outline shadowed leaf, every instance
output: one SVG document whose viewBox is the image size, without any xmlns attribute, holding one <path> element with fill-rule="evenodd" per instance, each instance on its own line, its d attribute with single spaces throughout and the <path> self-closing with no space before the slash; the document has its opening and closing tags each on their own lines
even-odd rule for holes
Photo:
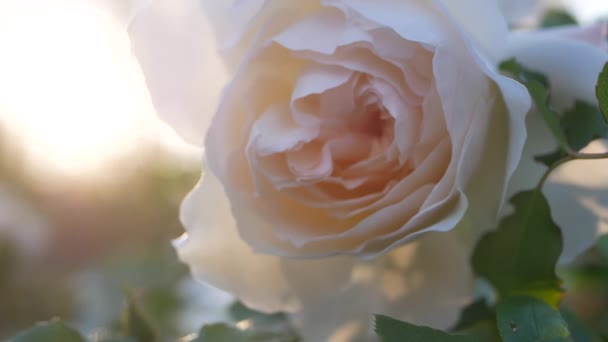
<svg viewBox="0 0 608 342">
<path fill-rule="evenodd" d="M 475 249 L 472 262 L 475 272 L 490 282 L 502 297 L 519 294 L 525 294 L 539 298 L 556 307 L 562 296 L 559 280 L 555 272 L 555 266 L 562 249 L 562 238 L 560 229 L 553 221 L 550 214 L 550 209 L 544 195 L 538 190 L 520 192 L 512 198 L 511 202 L 515 208 L 515 212 L 502 220 L 497 230 L 486 234 L 480 241 Z"/>
</svg>

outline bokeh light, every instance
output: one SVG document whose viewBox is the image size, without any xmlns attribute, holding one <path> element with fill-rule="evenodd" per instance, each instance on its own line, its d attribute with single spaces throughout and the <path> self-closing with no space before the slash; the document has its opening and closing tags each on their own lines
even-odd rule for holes
<svg viewBox="0 0 608 342">
<path fill-rule="evenodd" d="M 73 176 L 86 176 L 108 170 L 113 159 L 132 153 L 134 149 L 158 136 L 159 128 L 145 85 L 145 81 L 131 52 L 129 40 L 123 26 L 103 7 L 90 2 L 74 1 L 23 1 L 13 1 L 0 10 L 0 45 L 2 49 L 0 68 L 0 91 L 3 95 L 0 100 L 0 107 L 9 129 L 17 133 L 16 139 L 27 164 L 33 166 L 38 176 L 47 177 L 49 172 Z"/>
</svg>

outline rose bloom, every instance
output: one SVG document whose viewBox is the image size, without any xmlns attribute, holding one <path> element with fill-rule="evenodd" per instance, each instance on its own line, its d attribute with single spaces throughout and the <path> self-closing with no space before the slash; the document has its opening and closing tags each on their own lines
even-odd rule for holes
<svg viewBox="0 0 608 342">
<path fill-rule="evenodd" d="M 474 283 L 469 260 L 474 243 L 484 230 L 494 227 L 506 195 L 534 183 L 543 167 L 531 165 L 531 152 L 554 147 L 538 119 L 527 120 L 539 133 L 526 148 L 526 116 L 532 104 L 524 86 L 500 74 L 498 63 L 516 55 L 524 64 L 546 73 L 564 106 L 576 98 L 592 101 L 594 81 L 607 56 L 594 37 L 601 37 L 600 27 L 514 34 L 508 31 L 505 2 L 483 0 L 449 1 L 341 0 L 313 1 L 248 0 L 236 2 L 204 1 L 202 6 L 186 1 L 174 2 L 158 1 L 138 15 L 129 31 L 158 113 L 190 142 L 204 146 L 206 166 L 202 180 L 183 203 L 181 219 L 188 233 L 176 243 L 180 258 L 190 265 L 196 278 L 231 293 L 252 308 L 267 312 L 288 311 L 304 337 L 311 341 L 368 339 L 372 314 L 382 314 L 437 328 L 448 328 L 471 297 Z M 574 255 L 587 245 L 589 239 L 565 243 L 567 252 Z M 213 31 L 222 57 L 212 52 Z M 522 153 L 528 162 L 520 163 Z"/>
</svg>

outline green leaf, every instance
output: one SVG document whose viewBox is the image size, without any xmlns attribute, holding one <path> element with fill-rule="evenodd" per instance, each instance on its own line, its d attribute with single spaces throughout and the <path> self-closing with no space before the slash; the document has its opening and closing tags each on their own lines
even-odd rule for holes
<svg viewBox="0 0 608 342">
<path fill-rule="evenodd" d="M 602 116 L 598 108 L 594 105 L 589 104 L 583 101 L 576 101 L 573 107 L 565 112 L 560 121 L 560 125 L 566 137 L 569 146 L 575 151 L 579 151 L 595 139 L 602 138 L 608 136 L 608 125 L 606 125 Z M 558 150 L 547 155 L 540 156 L 535 159 L 549 166 L 567 155 L 562 149 Z"/>
<path fill-rule="evenodd" d="M 502 62 L 499 67 L 501 71 L 507 72 L 511 74 L 519 81 L 525 85 L 527 83 L 537 83 L 546 88 L 549 88 L 549 83 L 546 77 L 542 73 L 536 72 L 526 68 L 518 62 L 514 57 L 510 59 Z"/>
<path fill-rule="evenodd" d="M 538 111 L 542 116 L 553 136 L 565 152 L 569 150 L 566 137 L 564 133 L 561 129 L 559 115 L 549 107 L 549 96 L 550 94 L 548 81 L 545 76 L 537 72 L 532 71 L 526 68 L 522 65 L 514 58 L 500 63 L 501 70 L 512 74 L 514 78 L 523 84 L 527 88 Z"/>
<path fill-rule="evenodd" d="M 33 327 L 7 340 L 7 342 L 84 342 L 86 341 L 79 332 L 66 325 L 59 320 L 53 320 L 51 321 L 37 324 Z"/>
<path fill-rule="evenodd" d="M 472 326 L 476 323 L 481 321 L 492 320 L 496 317 L 494 313 L 488 306 L 485 300 L 482 299 L 475 302 L 464 308 L 458 321 L 454 327 L 449 330 L 456 331 L 465 329 Z"/>
<path fill-rule="evenodd" d="M 488 233 L 478 243 L 474 252 L 472 261 L 475 272 L 490 282 L 502 297 L 520 294 L 530 295 L 542 299 L 556 307 L 562 296 L 559 280 L 555 272 L 555 266 L 562 249 L 562 238 L 560 229 L 553 221 L 550 214 L 550 209 L 544 195 L 538 190 L 520 192 L 512 198 L 511 202 L 515 208 L 515 212 L 502 220 L 497 230 Z"/>
<path fill-rule="evenodd" d="M 218 323 L 205 326 L 201 329 L 197 337 L 190 342 L 297 342 L 298 338 L 292 335 L 286 334 L 288 335 L 279 334 L 274 332 L 258 331 L 251 329 L 241 330 L 223 323 Z"/>
<path fill-rule="evenodd" d="M 519 342 L 523 341 L 546 342 L 561 342 L 572 341 L 567 325 L 560 313 L 542 301 L 535 298 L 524 296 L 518 296 L 505 299 L 498 304 L 497 309 L 497 322 L 500 335 L 505 342 Z"/>
<path fill-rule="evenodd" d="M 127 291 L 127 304 L 122 316 L 121 324 L 122 330 L 122 334 L 127 337 L 131 337 L 140 342 L 149 342 L 158 341 L 158 335 L 143 312 L 134 293 Z"/>
<path fill-rule="evenodd" d="M 476 337 L 448 333 L 426 327 L 417 326 L 409 323 L 404 322 L 382 315 L 376 315 L 375 331 L 381 338 L 382 342 L 400 342 L 404 341 L 413 342 L 470 342 L 477 341 Z"/>
<path fill-rule="evenodd" d="M 237 301 L 230 306 L 229 311 L 230 316 L 236 321 L 249 320 L 255 321 L 258 324 L 273 324 L 279 322 L 287 322 L 287 317 L 284 313 L 267 314 L 256 311 L 251 309 L 247 307 L 243 304 L 241 302 Z"/>
<path fill-rule="evenodd" d="M 569 25 L 578 25 L 577 20 L 569 13 L 563 10 L 556 9 L 552 9 L 547 11 L 543 17 L 541 24 L 541 27 L 547 28 L 548 27 L 553 27 Z"/>
<path fill-rule="evenodd" d="M 600 109 L 606 122 L 608 122 L 608 63 L 606 63 L 603 68 L 603 69 L 599 75 L 596 86 L 596 95 Z"/>
<path fill-rule="evenodd" d="M 603 120 L 602 116 L 597 107 L 582 101 L 576 101 L 573 108 L 565 112 L 561 120 L 561 125 L 566 136 L 570 147 L 577 151 L 587 146 L 593 140 L 604 137 L 608 135 L 608 127 Z"/>
<path fill-rule="evenodd" d="M 229 313 L 232 319 L 237 322 L 243 321 L 247 321 L 247 325 L 252 329 L 258 331 L 268 331 L 287 336 L 297 336 L 297 332 L 291 324 L 286 314 L 282 313 L 266 314 L 250 309 L 240 302 L 233 303 L 229 309 Z"/>
<path fill-rule="evenodd" d="M 502 342 L 497 327 L 496 320 L 495 319 L 491 320 L 487 320 L 478 322 L 470 326 L 463 330 L 458 331 L 458 333 L 474 336 L 476 339 L 476 341 L 489 342 Z"/>
</svg>

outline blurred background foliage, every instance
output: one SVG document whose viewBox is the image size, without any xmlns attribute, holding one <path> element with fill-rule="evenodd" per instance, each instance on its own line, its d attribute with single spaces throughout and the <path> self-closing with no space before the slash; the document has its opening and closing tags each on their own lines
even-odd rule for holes
<svg viewBox="0 0 608 342">
<path fill-rule="evenodd" d="M 125 288 L 133 289 L 138 294 L 145 310 L 164 332 L 178 335 L 180 328 L 175 320 L 184 300 L 177 295 L 177 287 L 187 273 L 186 267 L 179 263 L 169 242 L 183 232 L 178 220 L 179 203 L 196 182 L 199 176 L 198 167 L 179 168 L 169 153 L 153 146 L 142 147 L 137 156 L 138 165 L 128 172 L 121 175 L 119 166 L 111 181 L 72 182 L 55 178 L 51 186 L 40 186 L 28 179 L 16 154 L 2 153 L 0 188 L 0 196 L 11 196 L 19 199 L 22 212 L 1 210 L 8 215 L 27 215 L 31 217 L 25 219 L 18 217 L 0 220 L 0 269 L 0 339 L 40 321 L 59 316 L 91 332 L 96 328 L 108 325 L 120 312 Z M 28 239 L 27 234 L 38 234 L 41 229 L 46 241 L 29 247 L 19 239 Z M 18 224 L 36 216 L 41 226 L 31 231 Z M 128 164 L 131 159 L 125 158 L 121 163 Z"/>
</svg>

